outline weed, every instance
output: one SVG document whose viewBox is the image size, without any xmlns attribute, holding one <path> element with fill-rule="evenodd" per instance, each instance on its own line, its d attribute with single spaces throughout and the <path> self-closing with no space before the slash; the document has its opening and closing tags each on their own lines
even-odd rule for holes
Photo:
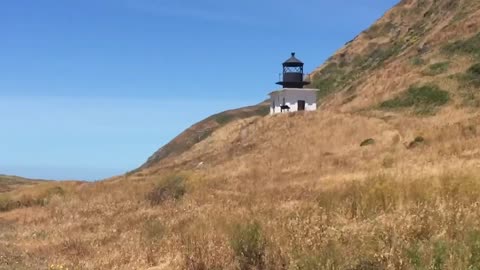
<svg viewBox="0 0 480 270">
<path fill-rule="evenodd" d="M 259 223 L 253 222 L 254 223 L 238 224 L 235 226 L 230 239 L 231 246 L 238 262 L 241 270 L 258 269 L 263 269 L 265 266 L 265 252 L 266 242 Z"/>
<path fill-rule="evenodd" d="M 389 157 L 385 157 L 382 161 L 382 167 L 385 168 L 392 168 L 395 163 L 395 161 L 393 157 L 387 156 Z"/>
<path fill-rule="evenodd" d="M 468 237 L 468 244 L 470 251 L 469 262 L 469 266 L 468 270 L 480 270 L 480 231 L 471 231 Z"/>
<path fill-rule="evenodd" d="M 421 270 L 425 269 L 423 266 L 422 255 L 422 251 L 421 253 L 420 247 L 418 243 L 416 243 L 407 248 L 406 251 L 406 257 L 407 257 L 410 264 L 411 265 L 412 265 L 415 270 Z"/>
<path fill-rule="evenodd" d="M 155 219 L 151 219 L 146 221 L 143 227 L 143 231 L 142 235 L 145 241 L 149 243 L 156 243 L 160 241 L 164 236 L 165 232 L 165 227 L 161 221 Z"/>
<path fill-rule="evenodd" d="M 152 191 L 147 195 L 147 199 L 152 206 L 158 205 L 169 199 L 174 200 L 178 200 L 183 197 L 186 192 L 185 177 L 181 175 L 172 175 L 162 179 Z"/>
<path fill-rule="evenodd" d="M 4 194 L 0 194 L 0 212 L 3 212 L 8 211 L 12 209 L 17 208 L 17 203 L 14 202 L 8 195 Z"/>
<path fill-rule="evenodd" d="M 72 258 L 77 258 L 77 259 L 85 257 L 89 255 L 91 251 L 91 250 L 87 242 L 78 238 L 71 238 L 64 240 L 61 244 L 61 251 L 68 256 Z"/>
<path fill-rule="evenodd" d="M 354 267 L 349 270 L 384 270 L 385 268 L 380 263 L 373 261 L 363 259 Z"/>
<path fill-rule="evenodd" d="M 442 270 L 444 267 L 445 262 L 447 254 L 447 248 L 445 243 L 440 241 L 434 244 L 434 256 L 433 261 L 432 270 Z"/>
</svg>

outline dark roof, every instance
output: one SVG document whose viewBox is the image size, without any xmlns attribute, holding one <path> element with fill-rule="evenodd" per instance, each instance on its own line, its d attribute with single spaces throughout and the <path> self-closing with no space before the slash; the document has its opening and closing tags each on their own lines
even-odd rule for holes
<svg viewBox="0 0 480 270">
<path fill-rule="evenodd" d="M 304 63 L 295 57 L 295 52 L 292 52 L 291 55 L 291 57 L 284 62 L 283 65 L 288 66 L 303 66 L 304 64 Z"/>
</svg>

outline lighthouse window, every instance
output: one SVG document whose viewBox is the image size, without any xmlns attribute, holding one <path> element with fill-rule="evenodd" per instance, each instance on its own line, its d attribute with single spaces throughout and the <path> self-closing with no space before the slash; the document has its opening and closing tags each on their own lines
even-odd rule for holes
<svg viewBox="0 0 480 270">
<path fill-rule="evenodd" d="M 284 67 L 284 73 L 303 73 L 303 68 L 301 67 Z"/>
</svg>

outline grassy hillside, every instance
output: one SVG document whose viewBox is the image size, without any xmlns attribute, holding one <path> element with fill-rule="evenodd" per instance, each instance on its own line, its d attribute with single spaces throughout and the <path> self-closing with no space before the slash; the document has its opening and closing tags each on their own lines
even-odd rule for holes
<svg viewBox="0 0 480 270">
<path fill-rule="evenodd" d="M 473 0 L 440 0 L 436 1 L 404 0 L 386 14 L 371 27 L 349 42 L 320 67 L 311 74 L 312 83 L 320 90 L 319 98 L 324 107 L 351 112 L 372 108 L 412 87 L 420 87 L 427 84 L 439 86 L 454 95 L 452 102 L 464 106 L 477 107 L 480 101 L 475 88 L 469 81 L 469 69 L 480 62 L 479 46 L 480 42 L 478 9 L 480 2 Z"/>
<path fill-rule="evenodd" d="M 405 0 L 388 12 L 377 23 L 354 39 L 310 75 L 320 92 L 321 108 L 316 112 L 265 116 L 255 107 L 216 115 L 194 126 L 158 152 L 141 168 L 124 176 L 96 183 L 66 183 L 59 186 L 64 192 L 53 186 L 18 191 L 8 195 L 14 201 L 27 195 L 39 203 L 8 209 L 0 214 L 0 269 L 259 269 L 303 269 L 381 270 L 386 269 L 480 269 L 480 113 L 478 109 L 479 65 L 480 2 L 471 0 Z"/>
<path fill-rule="evenodd" d="M 137 170 L 130 172 L 133 173 L 143 168 L 146 168 L 157 164 L 168 157 L 173 158 L 189 150 L 194 145 L 200 142 L 206 138 L 216 130 L 233 121 L 254 116 L 266 116 L 269 112 L 269 105 L 266 101 L 255 106 L 253 106 L 226 111 L 209 117 L 197 123 L 186 130 L 156 152 Z"/>
<path fill-rule="evenodd" d="M 35 180 L 18 177 L 16 176 L 0 175 L 0 193 L 8 192 L 13 190 L 19 187 L 29 185 L 34 185 L 40 182 L 38 181 L 40 180 Z"/>
</svg>

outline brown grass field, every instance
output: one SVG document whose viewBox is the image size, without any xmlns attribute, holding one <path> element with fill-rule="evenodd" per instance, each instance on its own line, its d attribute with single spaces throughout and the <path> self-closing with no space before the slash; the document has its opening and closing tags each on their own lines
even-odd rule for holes
<svg viewBox="0 0 480 270">
<path fill-rule="evenodd" d="M 262 118 L 256 117 L 231 123 L 181 156 L 161 166 L 132 175 L 96 183 L 48 183 L 42 188 L 16 190 L 18 194 L 42 197 L 45 203 L 17 208 L 0 214 L 0 269 L 135 269 L 147 269 L 155 266 L 159 269 L 479 269 L 480 265 L 480 183 L 478 115 L 458 116 L 446 110 L 433 117 L 391 118 L 385 120 L 371 116 L 347 115 L 330 112 L 302 113 Z M 358 145 L 367 138 L 373 138 L 376 143 L 363 147 Z M 310 129 L 300 128 L 313 122 L 322 128 Z M 452 119 L 441 125 L 435 125 L 440 119 Z M 411 144 L 419 136 L 424 138 L 423 142 Z"/>
</svg>

